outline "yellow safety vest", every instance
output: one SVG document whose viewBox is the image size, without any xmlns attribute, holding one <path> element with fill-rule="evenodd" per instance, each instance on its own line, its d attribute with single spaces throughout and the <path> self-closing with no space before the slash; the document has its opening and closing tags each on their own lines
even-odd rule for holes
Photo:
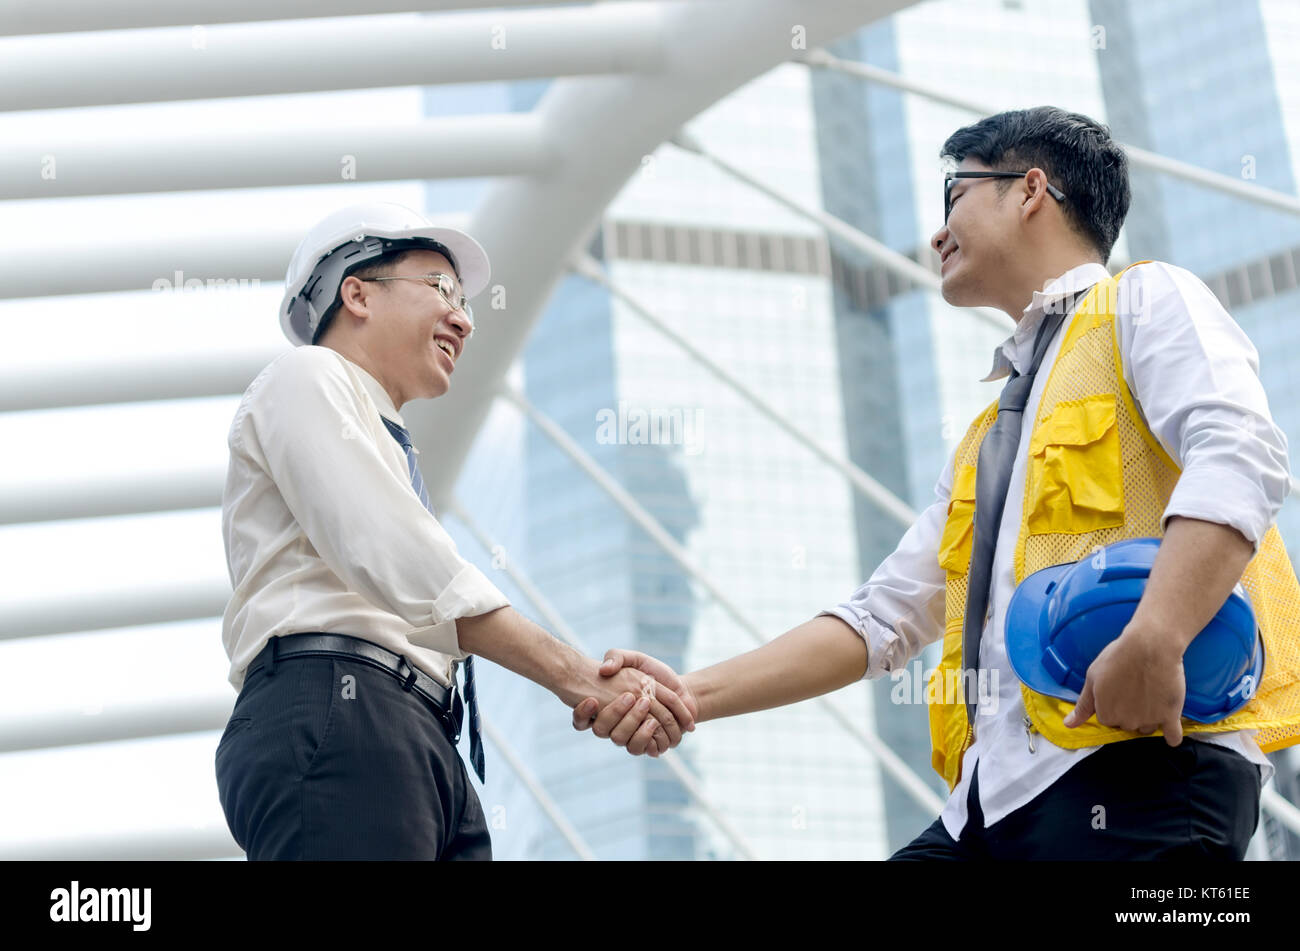
<svg viewBox="0 0 1300 951">
<path fill-rule="evenodd" d="M 1031 431 L 1021 524 L 1014 553 L 1015 584 L 1038 569 L 1074 561 L 1122 539 L 1162 536 L 1160 521 L 1181 471 L 1145 424 L 1124 379 L 1115 321 L 1118 276 L 1101 281 L 1082 298 L 1064 330 L 1064 338 L 1049 374 Z M 1257 729 L 1256 742 L 1265 753 L 1300 742 L 1300 587 L 1275 523 L 1240 578 L 1254 608 L 1265 646 L 1265 672 L 1255 696 L 1245 707 L 1223 720 L 1205 725 L 1182 719 L 1184 733 Z M 973 422 L 955 452 L 953 486 L 937 559 L 946 572 L 945 631 L 940 665 L 931 676 L 928 691 L 933 766 L 953 790 L 960 779 L 962 755 L 974 739 L 962 696 L 962 639 L 976 494 L 976 466 L 982 440 L 997 418 L 996 399 Z M 1032 691 L 1021 684 L 1022 695 L 1032 728 L 1063 749 L 1093 746 L 1145 735 L 1100 725 L 1095 716 L 1072 730 L 1062 720 L 1075 704 Z"/>
</svg>

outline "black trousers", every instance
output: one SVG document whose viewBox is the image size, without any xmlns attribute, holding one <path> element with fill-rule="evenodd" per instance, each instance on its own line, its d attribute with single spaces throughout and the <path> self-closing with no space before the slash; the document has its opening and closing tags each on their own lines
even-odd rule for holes
<svg viewBox="0 0 1300 951">
<path fill-rule="evenodd" d="M 1142 737 L 1108 744 L 1079 761 L 1039 796 L 986 829 L 978 795 L 978 762 L 968 791 L 968 822 L 955 842 L 939 819 L 889 859 L 893 860 L 1242 860 L 1258 823 L 1261 788 L 1259 767 L 1234 751 L 1185 737 L 1178 747 L 1169 747 L 1163 737 Z"/>
<path fill-rule="evenodd" d="M 403 689 L 394 675 L 347 657 L 280 657 L 270 675 L 263 667 L 248 674 L 214 756 L 220 802 L 232 835 L 250 860 L 491 860 L 491 846 L 484 813 L 462 761 L 427 700 Z"/>
</svg>

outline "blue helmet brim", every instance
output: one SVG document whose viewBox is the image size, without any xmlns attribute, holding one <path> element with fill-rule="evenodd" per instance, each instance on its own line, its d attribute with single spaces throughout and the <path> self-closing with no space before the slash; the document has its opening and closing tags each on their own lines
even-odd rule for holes
<svg viewBox="0 0 1300 951">
<path fill-rule="evenodd" d="M 1052 582 L 1061 578 L 1073 567 L 1073 562 L 1041 569 L 1027 576 L 1014 590 L 1006 613 L 1005 628 L 1005 645 L 1011 667 L 1018 679 L 1035 692 L 1065 700 L 1077 701 L 1080 694 L 1055 680 L 1042 663 L 1043 641 L 1048 629 L 1048 616 L 1044 606 L 1050 597 L 1046 589 Z"/>
</svg>

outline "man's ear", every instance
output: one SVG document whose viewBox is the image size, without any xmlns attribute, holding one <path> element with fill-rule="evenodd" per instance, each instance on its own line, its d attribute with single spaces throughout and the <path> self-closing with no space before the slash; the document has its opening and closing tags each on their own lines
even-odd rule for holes
<svg viewBox="0 0 1300 951">
<path fill-rule="evenodd" d="M 1041 208 L 1049 196 L 1046 187 L 1047 180 L 1046 174 L 1042 169 L 1035 167 L 1028 174 L 1019 180 L 1020 189 L 1022 193 L 1022 216 L 1026 216 L 1035 212 Z"/>
<path fill-rule="evenodd" d="M 361 319 L 369 319 L 369 303 L 370 285 L 351 275 L 340 284 L 340 304 L 339 311 L 336 315 L 336 319 L 346 311 L 352 315 Z"/>
</svg>

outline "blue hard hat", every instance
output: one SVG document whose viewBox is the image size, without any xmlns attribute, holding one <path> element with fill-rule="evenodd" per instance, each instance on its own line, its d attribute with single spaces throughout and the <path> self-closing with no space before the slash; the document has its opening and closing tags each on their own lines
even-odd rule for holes
<svg viewBox="0 0 1300 951">
<path fill-rule="evenodd" d="M 1119 541 L 1075 562 L 1045 568 L 1028 575 L 1015 590 L 1007 610 L 1005 634 L 1009 662 L 1018 679 L 1035 692 L 1077 702 L 1089 665 L 1109 643 L 1119 636 L 1132 617 L 1143 594 L 1161 539 L 1136 538 Z M 1242 708 L 1258 690 L 1264 670 L 1264 649 L 1251 603 L 1242 585 L 1238 584 L 1215 616 L 1190 644 L 1183 657 L 1186 692 L 1182 716 L 1202 724 L 1220 720 Z"/>
</svg>

